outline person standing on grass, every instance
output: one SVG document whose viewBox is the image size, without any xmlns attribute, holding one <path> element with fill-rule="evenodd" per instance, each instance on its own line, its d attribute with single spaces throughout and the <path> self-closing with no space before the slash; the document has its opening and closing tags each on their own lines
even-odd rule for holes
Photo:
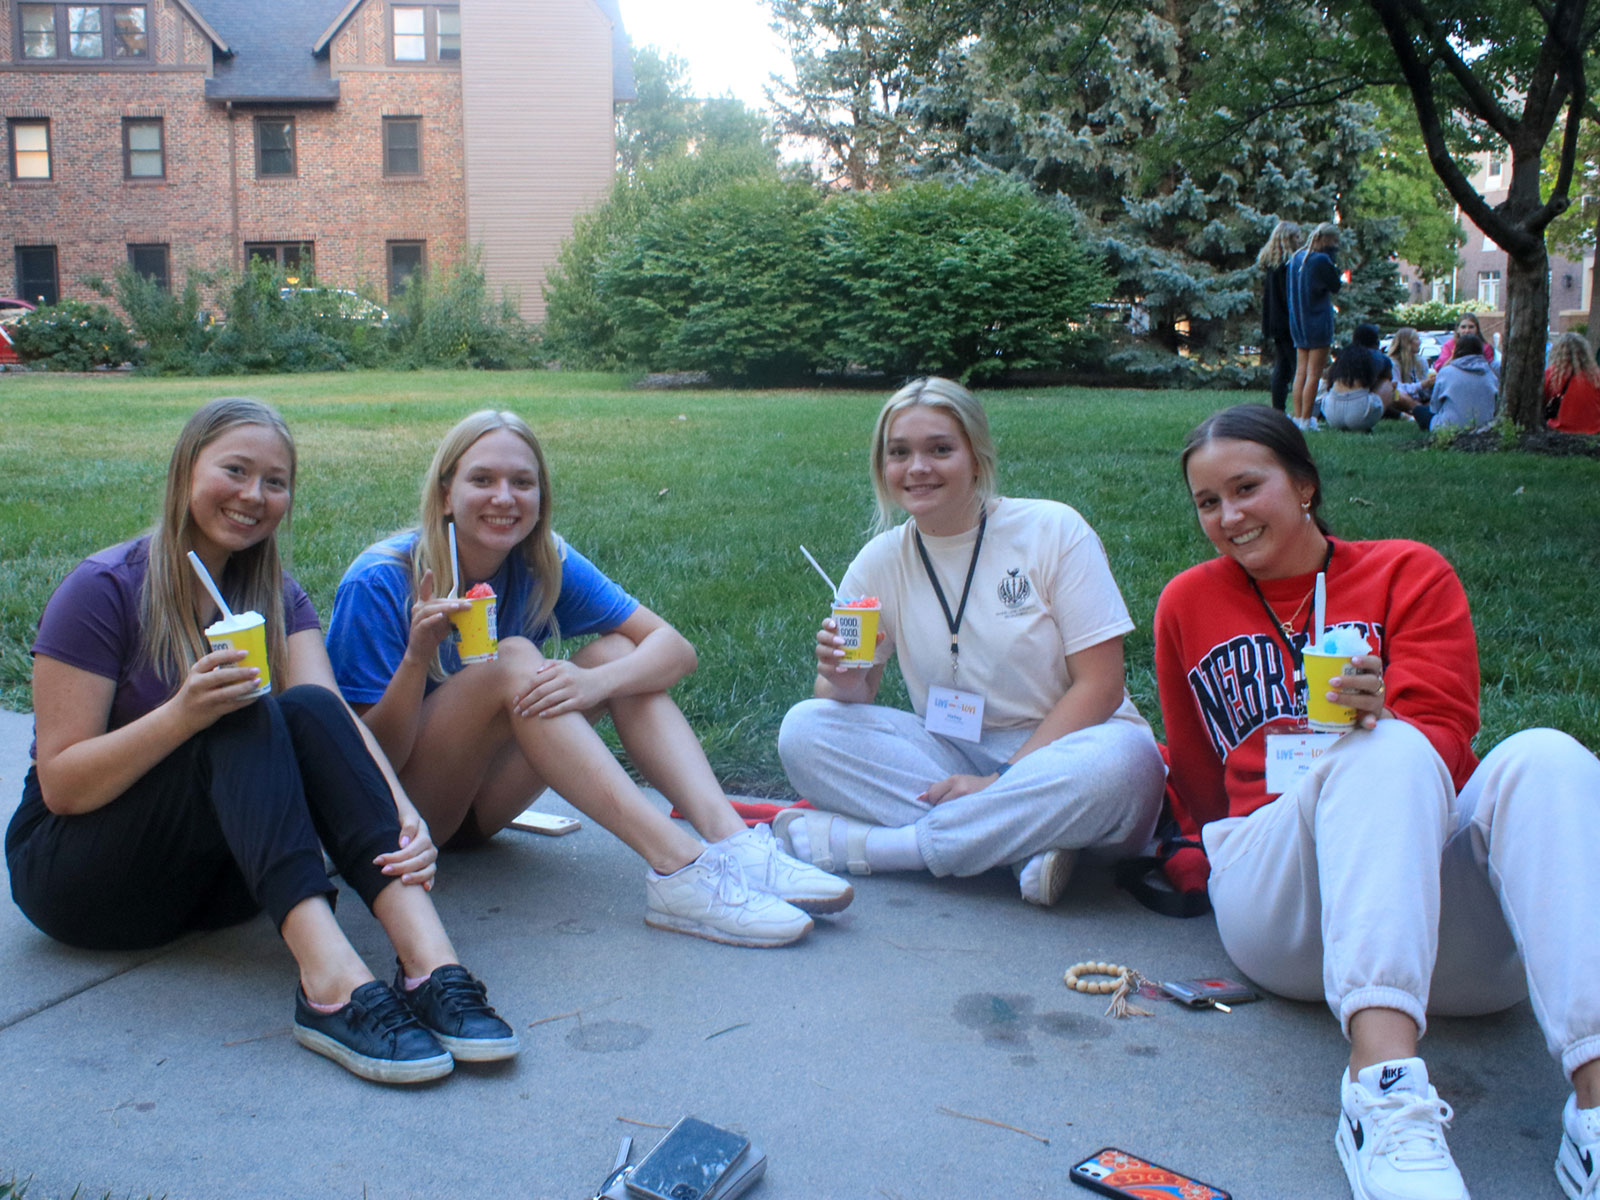
<svg viewBox="0 0 1600 1200">
<path fill-rule="evenodd" d="M 462 967 L 429 897 L 437 856 L 430 834 L 372 740 L 338 697 L 311 601 L 280 565 L 276 531 L 288 519 L 296 473 L 295 448 L 281 416 L 259 401 L 226 397 L 206 404 L 185 425 L 172 454 L 161 515 L 151 533 L 91 555 L 57 588 L 44 610 L 34 647 L 35 760 L 4 842 L 15 902 L 40 930 L 67 944 L 97 950 L 160 946 L 191 930 L 222 928 L 266 909 L 299 966 L 293 1036 L 365 1079 L 415 1083 L 448 1074 L 455 1060 L 501 1060 L 517 1053 L 517 1036 L 488 1006 L 483 985 Z M 398 957 L 395 987 L 374 979 L 335 921 L 323 849 L 387 932 Z M 240 665 L 244 650 L 209 650 L 202 631 L 220 615 L 185 556 L 196 553 L 234 609 L 264 615 L 272 692 L 258 696 L 261 672 Z"/>
<path fill-rule="evenodd" d="M 1547 421 L 1550 429 L 1565 433 L 1582 434 L 1600 433 L 1600 371 L 1584 335 L 1570 332 L 1559 336 L 1554 343 L 1544 381 Z"/>
<path fill-rule="evenodd" d="M 1124 687 L 1123 636 L 1133 627 L 1099 539 L 1079 514 L 1062 503 L 997 496 L 996 457 L 983 407 L 964 387 L 943 378 L 908 383 L 882 407 L 873 436 L 871 459 L 881 532 L 856 556 L 841 584 L 845 596 L 880 598 L 883 637 L 869 670 L 842 666 L 843 642 L 831 617 L 817 633 L 815 697 L 791 708 L 779 729 L 779 752 L 791 784 L 818 808 L 780 812 L 773 827 L 795 855 L 827 869 L 861 874 L 902 869 L 968 877 L 1001 865 L 1015 870 L 1023 899 L 1046 907 L 1060 899 L 1078 849 L 1091 847 L 1116 857 L 1137 853 L 1148 843 L 1161 802 L 1164 772 L 1159 749 Z M 886 662 L 897 654 L 914 713 L 875 704 Z M 964 711 L 966 719 L 946 724 L 944 716 Z"/>
<path fill-rule="evenodd" d="M 1340 233 L 1338 225 L 1324 222 L 1314 230 L 1309 245 L 1292 255 L 1287 266 L 1286 285 L 1291 336 L 1296 350 L 1296 371 L 1292 387 L 1293 402 L 1292 419 L 1298 428 L 1314 432 L 1318 426 L 1313 410 L 1319 380 L 1327 364 L 1334 336 L 1334 314 L 1332 298 L 1341 288 L 1341 276 L 1334 259 L 1339 247 Z"/>
<path fill-rule="evenodd" d="M 328 635 L 334 670 L 345 696 L 372 730 L 424 814 L 449 844 L 479 843 L 505 826 L 548 785 L 646 859 L 647 924 L 741 946 L 778 946 L 797 941 L 813 928 L 808 913 L 836 913 L 853 899 L 851 886 L 781 852 L 766 825 L 748 830 L 724 794 L 670 689 L 696 668 L 695 650 L 669 623 L 634 599 L 551 530 L 552 492 L 543 452 L 531 428 L 515 413 L 486 410 L 467 416 L 444 436 L 423 479 L 419 526 L 368 547 L 347 570 L 337 592 Z M 469 607 L 465 601 L 440 597 L 452 576 L 448 536 L 451 521 L 457 533 L 461 592 L 483 582 L 494 588 L 500 635 L 497 659 L 463 666 L 450 637 L 449 614 Z M 591 725 L 608 712 L 636 769 L 685 814 L 709 847 L 676 825 L 641 793 Z M 599 634 L 569 658 L 545 657 L 547 640 Z"/>
<path fill-rule="evenodd" d="M 1479 667 L 1468 603 L 1454 569 L 1435 550 L 1412 541 L 1336 541 L 1319 515 L 1321 482 L 1301 431 L 1263 405 L 1241 405 L 1208 416 L 1188 437 L 1180 463 L 1200 524 L 1219 556 L 1181 573 L 1162 591 L 1155 617 L 1157 679 L 1170 759 L 1170 793 L 1177 820 L 1205 849 L 1180 849 L 1170 869 L 1180 883 L 1206 883 L 1225 950 L 1243 972 L 1269 991 L 1297 1000 L 1325 999 L 1351 1043 L 1348 1070 L 1341 1070 L 1336 1145 L 1355 1198 L 1462 1200 L 1468 1195 L 1444 1136 L 1453 1112 L 1431 1084 L 1417 1047 L 1429 1013 L 1461 1016 L 1499 1011 L 1529 995 L 1550 1051 L 1575 1086 L 1563 1113 L 1556 1176 L 1572 1200 L 1600 1194 L 1600 953 L 1592 924 L 1600 902 L 1600 760 L 1566 734 L 1546 729 L 1519 732 L 1477 760 Z M 1361 633 L 1371 652 L 1353 656 L 1328 695 L 1358 712 L 1357 728 L 1297 752 L 1305 710 L 1301 667 L 1318 573 L 1325 572 L 1327 625 Z"/>
<path fill-rule="evenodd" d="M 1289 259 L 1301 246 L 1303 238 L 1301 226 L 1291 221 L 1279 221 L 1256 258 L 1256 267 L 1263 275 L 1262 337 L 1264 349 L 1270 349 L 1273 356 L 1270 392 L 1272 406 L 1279 411 L 1284 411 L 1297 366 L 1297 356 L 1290 325 L 1287 292 L 1287 268 Z"/>
</svg>

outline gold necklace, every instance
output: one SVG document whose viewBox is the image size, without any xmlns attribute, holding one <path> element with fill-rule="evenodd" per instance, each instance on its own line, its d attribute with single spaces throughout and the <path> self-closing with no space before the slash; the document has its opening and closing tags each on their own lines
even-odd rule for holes
<svg viewBox="0 0 1600 1200">
<path fill-rule="evenodd" d="M 1276 612 L 1273 613 L 1275 619 L 1279 620 L 1280 626 L 1286 638 L 1292 638 L 1294 631 L 1294 622 L 1298 619 L 1315 592 L 1315 582 L 1299 603 L 1294 611 L 1286 620 L 1277 618 Z"/>
</svg>

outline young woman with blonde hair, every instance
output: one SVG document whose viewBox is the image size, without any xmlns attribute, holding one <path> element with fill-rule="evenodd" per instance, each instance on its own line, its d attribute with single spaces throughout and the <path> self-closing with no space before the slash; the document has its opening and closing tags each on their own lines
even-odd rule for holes
<svg viewBox="0 0 1600 1200">
<path fill-rule="evenodd" d="M 870 669 L 843 667 L 841 640 L 831 617 L 816 635 L 814 697 L 790 709 L 780 730 L 779 751 L 790 781 L 817 809 L 789 809 L 773 823 L 794 854 L 827 869 L 861 874 L 900 869 L 966 877 L 1002 865 L 1017 872 L 1022 899 L 1045 906 L 1058 901 L 1080 847 L 1118 856 L 1137 853 L 1149 838 L 1161 801 L 1164 770 L 1154 738 L 1124 687 L 1123 638 L 1133 627 L 1099 539 L 1080 515 L 1062 503 L 999 496 L 995 451 L 982 405 L 957 382 L 929 377 L 912 382 L 892 396 L 880 412 L 870 450 L 880 533 L 854 558 L 841 585 L 846 595 L 879 597 L 882 640 Z M 887 661 L 897 656 L 914 712 L 878 705 L 876 699 Z"/>
<path fill-rule="evenodd" d="M 850 886 L 782 853 L 765 825 L 749 831 L 727 799 L 669 689 L 696 668 L 695 650 L 669 623 L 633 598 L 552 531 L 552 488 L 543 450 L 530 427 L 513 412 L 485 410 L 464 418 L 443 438 L 422 481 L 419 526 L 371 546 L 348 569 L 338 589 L 330 625 L 329 648 L 343 694 L 377 736 L 421 810 L 448 842 L 480 842 L 505 826 L 547 786 L 619 837 L 647 861 L 645 921 L 653 926 L 744 946 L 780 946 L 802 938 L 813 926 L 807 914 L 840 911 L 853 898 Z M 452 575 L 447 528 L 456 530 L 462 593 L 483 582 L 495 591 L 500 640 L 496 659 L 462 665 L 448 617 L 468 603 L 445 595 Z M 678 827 L 642 794 L 590 724 L 608 712 L 635 767 L 683 813 L 709 846 Z M 599 635 L 568 658 L 554 657 L 560 638 Z"/>
<path fill-rule="evenodd" d="M 1332 298 L 1341 288 L 1341 276 L 1334 257 L 1339 247 L 1340 230 L 1338 225 L 1326 222 L 1316 227 L 1307 246 L 1290 257 L 1286 273 L 1286 288 L 1291 335 L 1297 354 L 1296 371 L 1292 387 L 1293 402 L 1292 419 L 1302 430 L 1315 431 L 1318 426 L 1313 410 L 1319 380 L 1327 364 L 1334 338 L 1334 315 Z"/>
<path fill-rule="evenodd" d="M 1273 368 L 1270 385 L 1271 403 L 1279 411 L 1286 411 L 1286 402 L 1295 373 L 1297 358 L 1290 327 L 1287 293 L 1287 266 L 1289 260 L 1302 244 L 1303 237 L 1300 225 L 1289 221 L 1278 221 L 1256 259 L 1255 265 L 1263 274 L 1262 336 L 1264 349 L 1270 347 L 1273 355 Z"/>
<path fill-rule="evenodd" d="M 41 930 L 73 946 L 125 949 L 163 944 L 189 930 L 220 928 L 266 909 L 300 967 L 293 1036 L 359 1075 L 382 1082 L 414 1083 L 449 1073 L 455 1060 L 499 1060 L 517 1052 L 516 1034 L 488 1007 L 483 986 L 461 966 L 428 896 L 437 857 L 428 830 L 367 734 L 338 697 L 311 601 L 282 567 L 275 534 L 288 521 L 296 474 L 295 446 L 280 415 L 259 401 L 226 397 L 208 403 L 186 423 L 171 457 L 161 516 L 151 533 L 91 555 L 59 586 L 46 607 L 33 648 L 36 743 L 22 801 L 7 833 L 6 850 L 15 901 Z M 323 849 L 387 932 L 399 958 L 395 988 L 374 979 L 335 921 Z M 244 650 L 210 650 L 202 631 L 220 615 L 186 558 L 196 553 L 235 611 L 263 615 L 272 692 L 260 695 L 261 671 L 241 666 Z"/>
<path fill-rule="evenodd" d="M 1600 372 L 1586 338 L 1580 334 L 1569 332 L 1559 336 L 1553 345 L 1544 381 L 1544 390 L 1548 427 L 1559 432 L 1582 434 L 1600 433 Z"/>
</svg>

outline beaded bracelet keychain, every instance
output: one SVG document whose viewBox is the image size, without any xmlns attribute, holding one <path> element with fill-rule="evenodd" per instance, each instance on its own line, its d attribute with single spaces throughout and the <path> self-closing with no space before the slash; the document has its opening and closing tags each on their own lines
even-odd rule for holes
<svg viewBox="0 0 1600 1200">
<path fill-rule="evenodd" d="M 1110 963 L 1089 961 L 1073 965 L 1064 974 L 1064 984 L 1077 992 L 1092 995 L 1111 994 L 1111 1001 L 1105 1013 L 1119 1019 L 1134 1015 L 1152 1016 L 1151 1012 L 1129 1003 L 1129 998 L 1147 982 L 1141 974 L 1131 968 Z M 1103 980 L 1092 982 L 1083 976 L 1105 976 Z"/>
</svg>

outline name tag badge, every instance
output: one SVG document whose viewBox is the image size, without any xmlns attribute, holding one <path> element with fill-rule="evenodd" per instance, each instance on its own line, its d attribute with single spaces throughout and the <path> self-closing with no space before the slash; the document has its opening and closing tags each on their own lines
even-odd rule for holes
<svg viewBox="0 0 1600 1200">
<path fill-rule="evenodd" d="M 974 742 L 980 741 L 982 734 L 982 719 L 985 701 L 982 695 L 933 685 L 929 690 L 924 727 L 933 734 Z"/>
<path fill-rule="evenodd" d="M 1289 734 L 1268 735 L 1266 739 L 1266 790 L 1269 795 L 1280 795 L 1293 790 L 1303 776 L 1309 772 L 1315 761 L 1335 745 L 1343 735 L 1336 733 Z"/>
</svg>

